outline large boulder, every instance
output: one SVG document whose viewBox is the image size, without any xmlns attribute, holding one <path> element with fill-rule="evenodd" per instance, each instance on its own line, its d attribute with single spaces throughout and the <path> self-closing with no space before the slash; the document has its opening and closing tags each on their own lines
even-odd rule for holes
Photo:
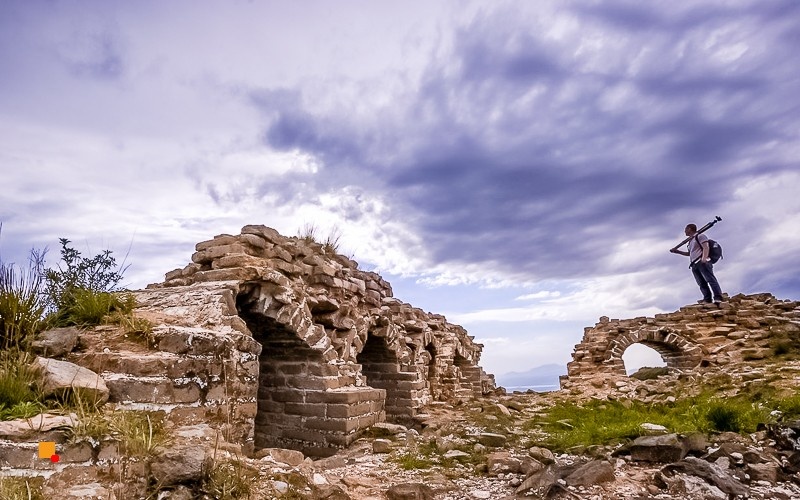
<svg viewBox="0 0 800 500">
<path fill-rule="evenodd" d="M 686 456 L 687 452 L 687 447 L 681 438 L 676 433 L 656 436 L 642 436 L 635 439 L 632 444 L 628 447 L 632 460 L 636 461 L 657 462 L 672 462 L 680 460 Z"/>
<path fill-rule="evenodd" d="M 47 330 L 38 334 L 32 345 L 35 352 L 41 356 L 56 357 L 62 356 L 72 351 L 77 344 L 80 331 L 77 327 L 66 327 L 64 328 L 58 328 Z"/>
<path fill-rule="evenodd" d="M 201 481 L 208 470 L 210 464 L 209 455 L 204 447 L 200 445 L 186 445 L 174 445 L 155 458 L 150 465 L 151 474 L 158 484 L 165 487 L 185 483 Z"/>
<path fill-rule="evenodd" d="M 97 373 L 69 362 L 41 357 L 37 357 L 34 364 L 42 369 L 43 377 L 42 389 L 45 395 L 57 395 L 62 396 L 66 393 L 79 392 L 82 397 L 87 397 L 93 402 L 106 402 L 109 398 L 109 390 L 104 381 Z"/>
</svg>

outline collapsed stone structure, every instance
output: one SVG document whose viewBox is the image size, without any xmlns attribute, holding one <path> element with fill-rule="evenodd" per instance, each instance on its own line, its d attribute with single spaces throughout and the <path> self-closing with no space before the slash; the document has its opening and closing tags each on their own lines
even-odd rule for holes
<svg viewBox="0 0 800 500">
<path fill-rule="evenodd" d="M 229 440 L 253 449 L 276 447 L 296 449 L 313 456 L 326 456 L 355 440 L 367 427 L 384 420 L 407 423 L 430 401 L 478 396 L 494 389 L 494 379 L 478 366 L 482 348 L 462 327 L 447 322 L 444 316 L 427 313 L 393 297 L 390 285 L 377 274 L 359 270 L 357 263 L 310 239 L 283 236 L 270 227 L 246 225 L 239 235 L 222 235 L 198 244 L 190 264 L 165 275 L 165 281 L 134 293 L 139 305 L 136 314 L 153 322 L 153 343 L 159 353 L 126 356 L 111 352 L 95 352 L 82 355 L 79 363 L 103 373 L 113 400 L 134 407 L 165 410 L 199 422 L 216 413 Z"/>
<path fill-rule="evenodd" d="M 582 341 L 576 345 L 566 375 L 561 377 L 561 387 L 587 390 L 624 388 L 628 379 L 622 357 L 628 347 L 637 343 L 650 347 L 660 354 L 668 368 L 678 372 L 688 372 L 734 365 L 746 369 L 750 362 L 764 359 L 780 352 L 782 343 L 791 343 L 788 336 L 796 336 L 800 329 L 800 301 L 777 300 L 771 293 L 748 295 L 738 294 L 718 306 L 701 304 L 682 307 L 676 312 L 623 320 L 601 317 L 596 326 L 585 328 Z"/>
</svg>

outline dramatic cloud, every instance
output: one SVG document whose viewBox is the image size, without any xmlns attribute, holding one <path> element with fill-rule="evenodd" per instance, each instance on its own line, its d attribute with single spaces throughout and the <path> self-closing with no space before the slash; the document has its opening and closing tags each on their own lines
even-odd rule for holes
<svg viewBox="0 0 800 500">
<path fill-rule="evenodd" d="M 549 362 L 534 345 L 546 343 L 566 359 L 582 328 L 601 315 L 620 317 L 672 310 L 698 297 L 685 262 L 666 251 L 682 238 L 683 225 L 724 217 L 712 232 L 726 249 L 718 275 L 728 293 L 768 291 L 792 299 L 800 294 L 800 201 L 799 197 L 800 66 L 792 64 L 800 37 L 797 0 L 684 1 L 673 5 L 623 0 L 513 2 L 509 1 L 307 2 L 72 2 L 11 0 L 0 5 L 0 210 L 2 258 L 22 262 L 29 247 L 57 246 L 57 237 L 69 237 L 87 251 L 110 247 L 120 254 L 130 247 L 130 286 L 141 286 L 186 263 L 196 242 L 261 222 L 290 235 L 309 222 L 324 231 L 340 231 L 342 251 L 394 281 L 401 298 L 465 324 L 486 345 L 485 362 L 512 369 Z"/>
</svg>

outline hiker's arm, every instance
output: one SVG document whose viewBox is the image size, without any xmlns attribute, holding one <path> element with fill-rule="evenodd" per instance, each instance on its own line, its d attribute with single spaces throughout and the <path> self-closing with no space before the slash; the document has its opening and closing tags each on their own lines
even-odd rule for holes
<svg viewBox="0 0 800 500">
<path fill-rule="evenodd" d="M 674 248 L 669 251 L 672 253 L 679 254 L 685 256 L 689 256 L 689 252 L 687 251 L 678 250 L 677 248 Z"/>
</svg>

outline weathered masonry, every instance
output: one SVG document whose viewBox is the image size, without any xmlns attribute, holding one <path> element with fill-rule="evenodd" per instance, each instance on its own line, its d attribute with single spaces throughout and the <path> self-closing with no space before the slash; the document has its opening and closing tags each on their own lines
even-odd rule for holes
<svg viewBox="0 0 800 500">
<path fill-rule="evenodd" d="M 368 427 L 383 420 L 409 422 L 429 401 L 478 396 L 494 388 L 494 379 L 478 366 L 483 345 L 475 343 L 463 328 L 447 322 L 443 316 L 430 314 L 392 297 L 391 286 L 375 273 L 360 271 L 357 264 L 320 244 L 300 238 L 284 237 L 266 226 L 245 226 L 239 236 L 222 235 L 198 244 L 189 266 L 167 273 L 165 281 L 137 292 L 138 314 L 157 324 L 153 331 L 157 348 L 181 359 L 203 359 L 205 364 L 195 363 L 189 371 L 171 379 L 172 389 L 135 396 L 119 391 L 111 396 L 126 404 L 171 404 L 169 411 L 200 419 L 217 413 L 228 440 L 256 448 L 279 447 L 298 449 L 310 455 L 325 456 L 355 440 Z M 188 386 L 197 386 L 192 395 L 177 402 L 158 394 L 185 394 Z"/>
<path fill-rule="evenodd" d="M 779 344 L 800 332 L 800 302 L 780 300 L 767 293 L 749 295 L 737 295 L 722 303 L 720 307 L 699 304 L 683 307 L 673 313 L 623 320 L 613 320 L 603 316 L 594 327 L 586 328 L 581 342 L 575 346 L 567 375 L 561 378 L 561 388 L 582 387 L 614 387 L 615 383 L 627 378 L 622 356 L 628 347 L 637 343 L 653 348 L 660 354 L 668 368 L 686 372 L 694 369 L 726 365 L 762 359 L 770 355 Z"/>
</svg>

